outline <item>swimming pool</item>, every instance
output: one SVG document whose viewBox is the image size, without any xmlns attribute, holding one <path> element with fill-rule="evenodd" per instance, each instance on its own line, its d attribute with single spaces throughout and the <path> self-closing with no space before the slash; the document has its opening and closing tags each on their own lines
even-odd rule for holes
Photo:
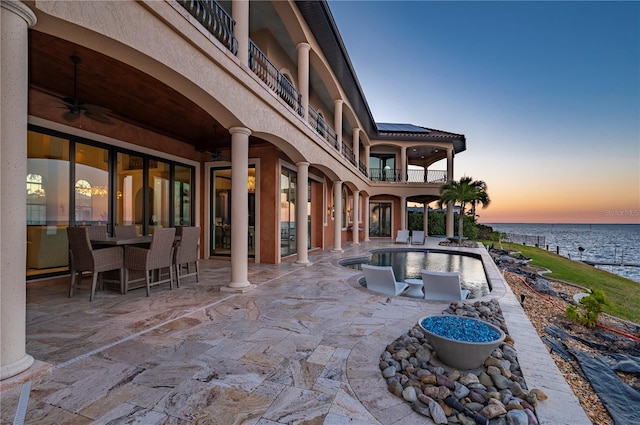
<svg viewBox="0 0 640 425">
<path fill-rule="evenodd" d="M 472 254 L 452 253 L 447 251 L 429 250 L 373 250 L 371 258 L 352 259 L 341 262 L 343 266 L 361 270 L 360 264 L 368 264 L 380 266 L 392 266 L 397 280 L 402 281 L 409 279 L 420 279 L 420 269 L 443 272 L 459 272 L 462 288 L 470 290 L 469 298 L 478 298 L 489 294 L 491 290 L 481 258 Z M 363 278 L 361 284 L 365 283 Z"/>
</svg>

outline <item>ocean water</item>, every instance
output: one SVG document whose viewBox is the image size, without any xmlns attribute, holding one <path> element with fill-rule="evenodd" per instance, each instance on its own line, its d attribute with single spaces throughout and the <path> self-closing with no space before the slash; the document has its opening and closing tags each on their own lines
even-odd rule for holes
<svg viewBox="0 0 640 425">
<path fill-rule="evenodd" d="M 585 260 L 597 262 L 609 262 L 621 264 L 633 264 L 640 265 L 640 224 L 541 224 L 525 223 L 521 224 L 503 223 L 485 223 L 496 231 L 514 234 L 537 236 L 544 236 L 545 240 L 544 246 L 540 245 L 540 248 L 547 249 L 574 260 Z M 626 266 L 613 266 L 597 265 L 598 268 L 614 273 L 640 283 L 640 267 Z M 582 252 L 579 248 L 583 248 Z"/>
</svg>

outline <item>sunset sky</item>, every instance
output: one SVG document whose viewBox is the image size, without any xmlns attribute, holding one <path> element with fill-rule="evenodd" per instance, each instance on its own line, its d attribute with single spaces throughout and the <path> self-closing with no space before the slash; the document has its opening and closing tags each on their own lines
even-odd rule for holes
<svg viewBox="0 0 640 425">
<path fill-rule="evenodd" d="M 640 2 L 561 2 L 365 1 L 330 0 L 329 4 L 374 118 L 378 122 L 408 123 L 464 134 L 467 139 L 467 150 L 456 157 L 454 170 L 456 180 L 465 175 L 487 182 L 492 203 L 487 209 L 479 210 L 480 222 L 595 223 L 640 223 Z M 446 169 L 446 164 L 437 164 L 433 169 Z"/>
</svg>

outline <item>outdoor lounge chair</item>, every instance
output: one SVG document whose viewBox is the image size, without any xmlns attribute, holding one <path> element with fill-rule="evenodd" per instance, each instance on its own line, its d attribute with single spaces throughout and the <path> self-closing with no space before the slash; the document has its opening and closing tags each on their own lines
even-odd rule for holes
<svg viewBox="0 0 640 425">
<path fill-rule="evenodd" d="M 398 230 L 397 236 L 395 242 L 396 243 L 402 243 L 409 244 L 410 238 L 409 234 L 409 230 Z"/>
<path fill-rule="evenodd" d="M 460 277 L 458 272 L 439 272 L 422 269 L 421 274 L 423 282 L 424 298 L 428 300 L 445 300 L 449 301 L 462 300 L 466 299 L 471 291 L 465 289 L 461 289 Z"/>
<path fill-rule="evenodd" d="M 425 235 L 424 231 L 413 230 L 411 238 L 411 244 L 424 245 L 425 241 Z"/>
<path fill-rule="evenodd" d="M 396 281 L 395 275 L 391 266 L 375 266 L 362 264 L 361 267 L 365 277 L 367 288 L 374 291 L 388 295 L 392 295 L 396 296 L 406 291 L 409 286 L 407 283 Z"/>
</svg>

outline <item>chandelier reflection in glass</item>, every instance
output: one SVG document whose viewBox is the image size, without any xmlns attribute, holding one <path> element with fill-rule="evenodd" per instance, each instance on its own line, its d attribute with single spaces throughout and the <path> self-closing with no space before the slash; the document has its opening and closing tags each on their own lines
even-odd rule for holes
<svg viewBox="0 0 640 425">
<path fill-rule="evenodd" d="M 78 180 L 75 186 L 75 191 L 80 194 L 86 196 L 90 197 L 94 196 L 98 196 L 105 197 L 108 193 L 108 188 L 103 186 L 95 185 L 97 186 L 91 186 L 90 183 L 85 180 Z"/>
</svg>

